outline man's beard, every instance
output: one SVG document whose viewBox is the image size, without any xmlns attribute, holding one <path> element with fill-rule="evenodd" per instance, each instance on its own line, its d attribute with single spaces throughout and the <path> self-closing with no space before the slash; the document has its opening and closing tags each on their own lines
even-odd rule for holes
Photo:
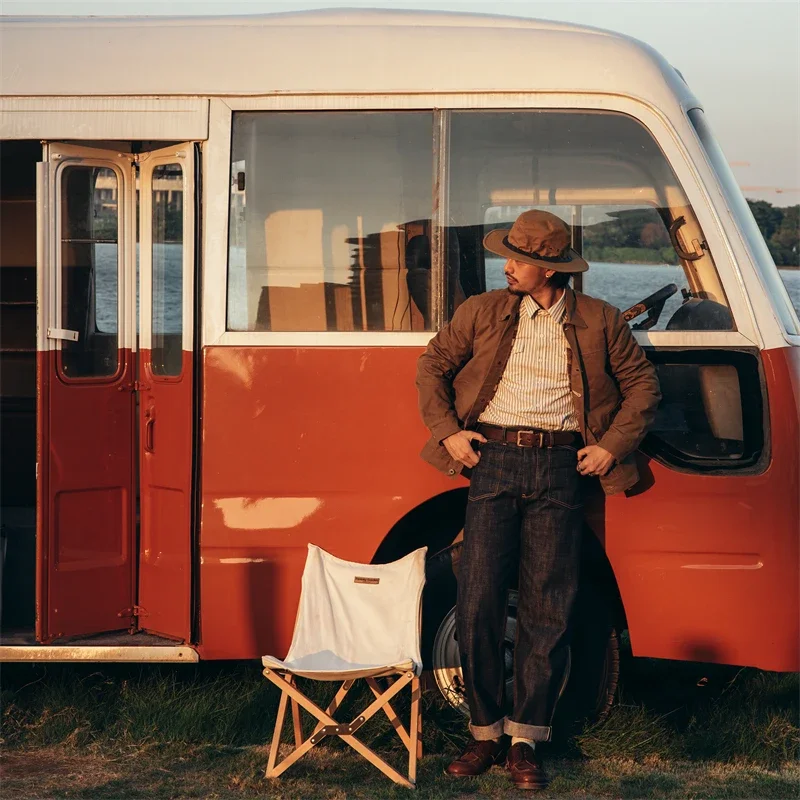
<svg viewBox="0 0 800 800">
<path fill-rule="evenodd" d="M 509 285 L 507 288 L 508 292 L 513 295 L 518 296 L 523 296 L 527 293 L 517 288 L 513 288 Z"/>
</svg>

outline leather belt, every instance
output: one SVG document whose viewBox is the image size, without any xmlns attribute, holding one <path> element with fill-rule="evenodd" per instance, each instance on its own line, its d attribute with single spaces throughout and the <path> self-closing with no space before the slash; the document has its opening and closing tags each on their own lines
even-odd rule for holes
<svg viewBox="0 0 800 800">
<path fill-rule="evenodd" d="M 580 433 L 569 431 L 551 431 L 532 429 L 511 428 L 480 423 L 476 427 L 476 431 L 480 433 L 489 441 L 498 441 L 508 444 L 512 444 L 522 447 L 535 447 L 542 448 L 560 445 L 569 445 L 576 446 L 581 443 Z"/>
</svg>

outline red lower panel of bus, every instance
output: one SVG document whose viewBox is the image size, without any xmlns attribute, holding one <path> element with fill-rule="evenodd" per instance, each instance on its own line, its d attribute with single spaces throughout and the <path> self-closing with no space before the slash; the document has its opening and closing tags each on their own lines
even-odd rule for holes
<svg viewBox="0 0 800 800">
<path fill-rule="evenodd" d="M 418 348 L 214 348 L 204 352 L 204 387 L 201 558 L 201 655 L 206 658 L 255 658 L 267 653 L 284 656 L 291 639 L 308 541 L 347 559 L 369 561 L 392 526 L 427 498 L 467 484 L 462 477 L 453 482 L 422 462 L 418 455 L 427 435 L 418 415 L 414 379 Z M 763 353 L 772 428 L 772 461 L 767 471 L 759 476 L 702 476 L 679 472 L 642 457 L 642 468 L 652 476 L 652 486 L 640 495 L 609 497 L 590 515 L 597 534 L 603 539 L 621 591 L 635 655 L 744 664 L 783 670 L 797 669 L 798 416 L 800 369 L 797 351 L 781 350 Z"/>
</svg>

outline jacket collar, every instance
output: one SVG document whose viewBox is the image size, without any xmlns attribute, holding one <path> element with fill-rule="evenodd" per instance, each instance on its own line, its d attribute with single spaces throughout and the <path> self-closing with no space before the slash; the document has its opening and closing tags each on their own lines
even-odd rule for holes
<svg viewBox="0 0 800 800">
<path fill-rule="evenodd" d="M 579 327 L 586 328 L 587 326 L 577 307 L 578 305 L 578 298 L 574 290 L 566 286 L 565 291 L 565 302 L 566 308 L 563 320 L 564 325 L 570 324 Z M 508 292 L 500 312 L 501 319 L 507 319 L 512 316 L 517 316 L 519 312 L 519 307 L 521 303 L 521 297 Z"/>
<path fill-rule="evenodd" d="M 519 313 L 519 308 L 522 300 L 521 296 L 506 291 L 506 296 L 500 310 L 500 315 L 501 319 L 505 320 L 512 316 L 516 317 Z"/>
<path fill-rule="evenodd" d="M 578 297 L 575 291 L 568 287 L 565 290 L 566 309 L 563 321 L 564 324 L 571 324 L 580 327 L 586 328 L 587 326 L 578 309 Z"/>
</svg>

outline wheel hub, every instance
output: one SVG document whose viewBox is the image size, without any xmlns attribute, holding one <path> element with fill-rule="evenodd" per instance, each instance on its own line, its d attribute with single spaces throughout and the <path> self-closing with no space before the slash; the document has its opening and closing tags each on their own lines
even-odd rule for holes
<svg viewBox="0 0 800 800">
<path fill-rule="evenodd" d="M 467 716 L 469 712 L 466 700 L 456 632 L 455 606 L 445 616 L 438 629 L 434 640 L 432 654 L 432 669 L 435 680 L 440 692 L 451 706 Z M 513 691 L 513 658 L 516 629 L 517 592 L 510 592 L 503 648 L 506 698 L 511 698 Z"/>
</svg>

